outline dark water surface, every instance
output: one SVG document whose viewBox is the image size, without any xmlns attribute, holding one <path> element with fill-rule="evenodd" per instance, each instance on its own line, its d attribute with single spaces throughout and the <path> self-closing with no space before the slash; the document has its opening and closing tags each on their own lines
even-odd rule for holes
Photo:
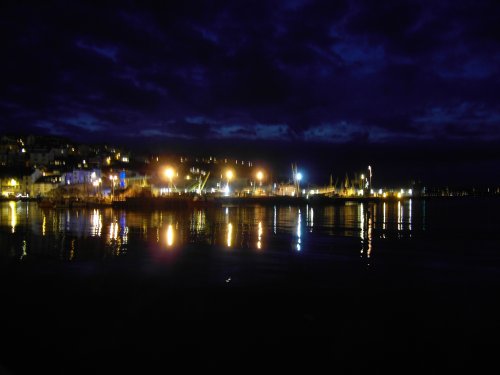
<svg viewBox="0 0 500 375">
<path fill-rule="evenodd" d="M 498 305 L 500 278 L 500 199 L 474 199 L 415 200 L 374 204 L 349 203 L 345 205 L 289 207 L 231 206 L 220 208 L 145 212 L 101 209 L 42 210 L 36 204 L 0 202 L 0 262 L 2 343 L 0 362 L 10 373 L 116 373 L 130 370 L 142 373 L 170 372 L 174 365 L 201 370 L 288 369 L 324 369 L 346 373 L 400 371 L 404 373 L 440 373 L 484 365 L 497 355 L 500 312 Z"/>
</svg>

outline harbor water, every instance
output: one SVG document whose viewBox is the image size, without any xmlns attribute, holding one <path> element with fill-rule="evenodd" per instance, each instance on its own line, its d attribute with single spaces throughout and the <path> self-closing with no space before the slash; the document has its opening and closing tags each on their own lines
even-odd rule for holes
<svg viewBox="0 0 500 375">
<path fill-rule="evenodd" d="M 489 357 L 497 348 L 486 343 L 499 332 L 497 300 L 500 282 L 500 200 L 493 198 L 427 199 L 369 203 L 350 202 L 329 206 L 289 206 L 229 205 L 220 207 L 160 210 L 124 210 L 108 208 L 41 209 L 36 203 L 8 202 L 0 203 L 0 258 L 3 335 L 9 348 L 1 352 L 0 365 L 12 373 L 30 373 L 33 368 L 54 373 L 101 372 L 112 373 L 131 368 L 146 372 L 173 364 L 189 367 L 212 368 L 243 363 L 258 370 L 265 362 L 280 368 L 331 366 L 332 370 L 353 371 L 399 369 L 403 372 L 454 370 Z"/>
</svg>

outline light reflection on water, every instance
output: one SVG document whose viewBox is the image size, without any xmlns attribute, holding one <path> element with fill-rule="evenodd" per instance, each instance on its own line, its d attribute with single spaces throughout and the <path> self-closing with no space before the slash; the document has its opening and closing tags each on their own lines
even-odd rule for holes
<svg viewBox="0 0 500 375">
<path fill-rule="evenodd" d="M 10 216 L 10 224 L 12 233 L 15 233 L 15 228 L 17 224 L 17 214 L 16 203 L 14 202 L 9 202 Z"/>
<path fill-rule="evenodd" d="M 262 247 L 262 242 L 261 244 L 262 238 L 262 221 L 259 221 L 258 226 L 258 235 L 257 248 L 260 250 Z"/>
<path fill-rule="evenodd" d="M 305 206 L 301 207 L 281 206 L 264 207 L 256 206 L 231 206 L 219 208 L 148 212 L 102 209 L 47 210 L 38 208 L 35 203 L 7 202 L 0 203 L 0 255 L 4 257 L 12 255 L 22 259 L 34 254 L 52 255 L 66 260 L 81 259 L 92 259 L 113 256 L 122 256 L 132 250 L 136 253 L 145 250 L 164 251 L 200 245 L 237 250 L 247 249 L 262 252 L 291 251 L 296 253 L 349 251 L 350 247 L 368 261 L 376 255 L 377 241 L 386 238 L 408 238 L 417 230 L 425 229 L 424 202 L 409 202 L 356 203 L 334 206 Z"/>
<path fill-rule="evenodd" d="M 172 224 L 169 224 L 167 228 L 166 237 L 166 243 L 169 248 L 173 246 L 174 242 L 174 232 Z"/>
</svg>

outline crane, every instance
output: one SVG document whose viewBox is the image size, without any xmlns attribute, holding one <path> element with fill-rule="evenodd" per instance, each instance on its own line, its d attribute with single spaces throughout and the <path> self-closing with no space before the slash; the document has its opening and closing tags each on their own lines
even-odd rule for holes
<svg viewBox="0 0 500 375">
<path fill-rule="evenodd" d="M 210 172 L 208 172 L 205 176 L 205 177 L 200 176 L 198 179 L 198 181 L 190 187 L 189 191 L 191 192 L 195 192 L 196 193 L 201 194 L 201 192 L 204 188 L 207 182 L 210 175 Z"/>
</svg>

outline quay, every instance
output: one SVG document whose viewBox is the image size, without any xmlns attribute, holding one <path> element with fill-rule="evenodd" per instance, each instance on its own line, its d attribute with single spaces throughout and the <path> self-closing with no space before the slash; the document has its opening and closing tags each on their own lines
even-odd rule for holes
<svg viewBox="0 0 500 375">
<path fill-rule="evenodd" d="M 374 197 L 364 196 L 347 197 L 341 196 L 329 197 L 320 195 L 305 197 L 275 196 L 202 196 L 180 195 L 171 197 L 129 197 L 125 199 L 117 200 L 72 200 L 68 199 L 59 201 L 43 200 L 38 201 L 39 207 L 44 208 L 62 209 L 79 208 L 102 208 L 109 207 L 121 209 L 147 210 L 164 209 L 179 209 L 197 207 L 218 207 L 229 205 L 296 206 L 315 205 L 319 206 L 324 205 L 342 205 L 352 203 L 369 203 L 399 201 L 405 201 L 409 199 L 421 199 L 421 197 Z"/>
</svg>

